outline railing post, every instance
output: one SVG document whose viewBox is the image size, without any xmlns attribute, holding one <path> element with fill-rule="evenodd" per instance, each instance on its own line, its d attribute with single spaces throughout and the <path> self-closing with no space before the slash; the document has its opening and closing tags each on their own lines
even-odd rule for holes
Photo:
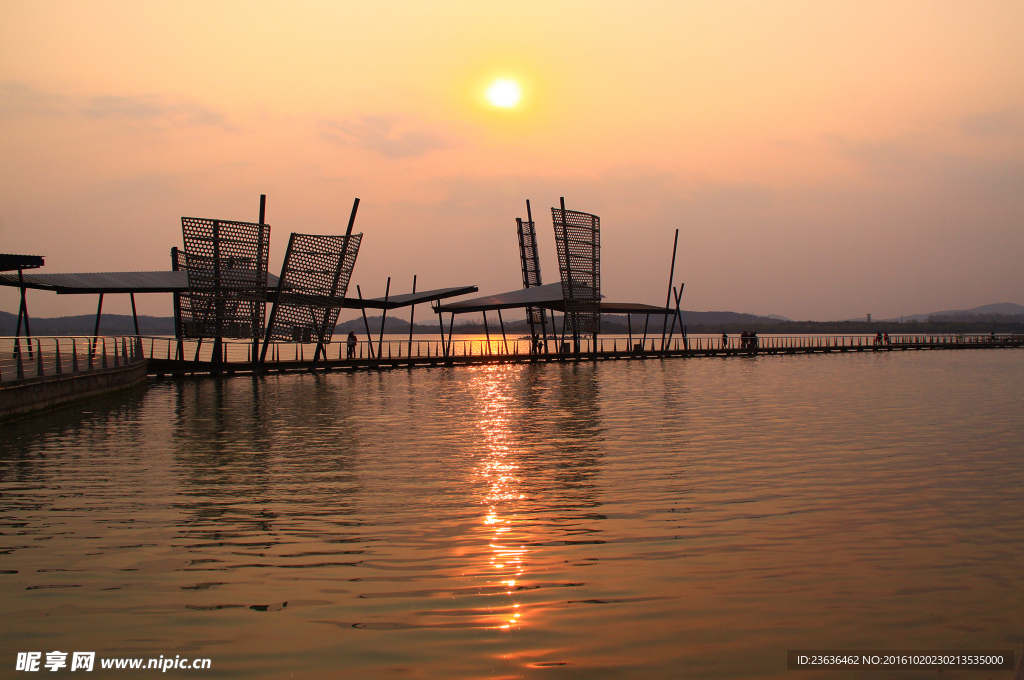
<svg viewBox="0 0 1024 680">
<path fill-rule="evenodd" d="M 15 354 L 16 358 L 16 375 L 17 379 L 24 379 L 25 377 L 24 367 L 22 357 L 22 353 L 17 350 Z M 20 350 L 20 343 L 18 349 Z"/>
<path fill-rule="evenodd" d="M 55 344 L 55 373 L 58 375 L 62 374 L 62 369 L 60 355 L 59 339 L 54 338 Z"/>
<path fill-rule="evenodd" d="M 108 367 L 107 362 L 107 354 L 106 350 L 105 337 L 102 340 L 102 363 L 101 367 L 105 369 Z"/>
<path fill-rule="evenodd" d="M 78 372 L 79 370 L 77 355 L 77 349 L 76 340 L 72 337 L 72 372 Z"/>
<path fill-rule="evenodd" d="M 39 339 L 36 340 L 37 348 L 37 376 L 40 377 L 45 376 L 44 367 L 41 347 L 41 343 Z M 31 343 L 31 339 L 29 342 Z"/>
</svg>

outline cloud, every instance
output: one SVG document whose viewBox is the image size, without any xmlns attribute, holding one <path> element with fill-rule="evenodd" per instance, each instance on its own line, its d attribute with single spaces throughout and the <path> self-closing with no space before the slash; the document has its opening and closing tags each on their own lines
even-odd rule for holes
<svg viewBox="0 0 1024 680">
<path fill-rule="evenodd" d="M 865 166 L 890 169 L 904 168 L 912 164 L 918 157 L 911 145 L 904 139 L 851 140 L 830 134 L 823 139 L 839 156 Z"/>
<path fill-rule="evenodd" d="M 989 138 L 994 137 L 1017 136 L 1024 134 L 1024 113 L 1018 110 L 1000 110 L 979 113 L 963 117 L 959 121 L 959 126 L 962 132 L 968 136 Z"/>
<path fill-rule="evenodd" d="M 100 119 L 131 119 L 143 121 L 161 121 L 174 126 L 214 126 L 227 127 L 226 117 L 220 112 L 204 105 L 192 103 L 166 103 L 157 97 L 149 96 L 136 97 L 114 96 L 90 97 L 80 111 L 85 116 Z"/>
<path fill-rule="evenodd" d="M 15 81 L 0 83 L 0 116 L 11 118 L 21 115 L 67 115 L 73 113 L 73 108 L 68 97 L 56 95 L 39 91 L 24 83 Z"/>
<path fill-rule="evenodd" d="M 321 134 L 324 138 L 339 144 L 350 144 L 376 152 L 388 158 L 404 158 L 424 156 L 432 151 L 451 147 L 455 145 L 455 137 L 433 126 L 417 125 L 393 115 L 373 115 L 342 121 L 324 121 L 320 123 Z"/>
<path fill-rule="evenodd" d="M 225 116 L 216 109 L 190 101 L 171 101 L 157 95 L 136 95 L 124 96 L 112 95 L 84 96 L 70 95 L 41 91 L 23 82 L 9 81 L 0 84 L 0 118 L 14 118 L 24 116 L 46 116 L 70 118 L 77 117 L 104 120 L 136 121 L 142 123 L 172 127 L 214 126 L 230 129 Z"/>
</svg>

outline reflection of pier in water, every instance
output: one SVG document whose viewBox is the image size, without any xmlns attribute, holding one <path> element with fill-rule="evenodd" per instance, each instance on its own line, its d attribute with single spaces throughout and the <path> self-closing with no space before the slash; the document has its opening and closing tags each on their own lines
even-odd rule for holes
<svg viewBox="0 0 1024 680">
<path fill-rule="evenodd" d="M 354 469 L 358 439 L 340 385 L 322 384 L 313 390 L 283 384 L 269 398 L 258 381 L 201 381 L 181 384 L 175 391 L 174 418 L 171 442 L 179 489 L 174 505 L 179 514 L 177 529 L 182 545 L 197 554 L 191 571 L 222 571 L 245 567 L 294 569 L 306 566 L 352 566 L 360 559 L 358 546 L 339 545 L 327 551 L 325 545 L 365 542 L 356 526 L 354 497 L 361 486 Z M 333 432 L 328 448 L 314 440 L 308 448 L 289 445 L 295 429 L 281 426 L 294 419 L 296 411 L 304 414 L 303 428 Z M 316 558 L 303 548 L 316 545 Z"/>
</svg>

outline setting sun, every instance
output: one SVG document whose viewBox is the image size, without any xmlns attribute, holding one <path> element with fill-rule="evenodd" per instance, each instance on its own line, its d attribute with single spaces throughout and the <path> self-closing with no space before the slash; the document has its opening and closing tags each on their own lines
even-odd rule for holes
<svg viewBox="0 0 1024 680">
<path fill-rule="evenodd" d="M 515 81 L 507 79 L 498 79 L 492 83 L 486 92 L 486 98 L 492 105 L 504 108 L 509 108 L 513 107 L 520 101 L 522 94 L 520 86 Z"/>
</svg>

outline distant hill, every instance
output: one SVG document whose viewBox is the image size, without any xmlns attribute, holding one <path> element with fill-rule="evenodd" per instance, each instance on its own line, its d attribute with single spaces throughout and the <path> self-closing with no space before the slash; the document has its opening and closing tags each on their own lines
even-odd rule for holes
<svg viewBox="0 0 1024 680">
<path fill-rule="evenodd" d="M 29 321 L 33 335 L 92 335 L 95 328 L 95 315 L 84 315 L 49 318 L 37 318 L 30 315 Z M 134 335 L 135 331 L 131 315 L 103 314 L 101 318 L 100 335 Z M 169 317 L 139 316 L 139 332 L 144 335 L 174 335 L 174 319 Z M 0 311 L 0 336 L 14 336 L 17 325 L 17 315 Z M 23 325 L 20 333 L 26 333 Z"/>
<path fill-rule="evenodd" d="M 1009 302 L 966 310 L 954 310 L 904 317 L 905 324 L 898 319 L 878 320 L 868 324 L 864 319 L 828 322 L 810 321 L 792 321 L 776 316 L 763 316 L 723 311 L 680 311 L 682 322 L 690 333 L 739 333 L 745 330 L 755 330 L 761 333 L 788 334 L 817 333 L 869 333 L 881 332 L 900 333 L 927 332 L 1024 332 L 1024 307 Z M 95 315 L 79 315 L 53 318 L 30 318 L 33 335 L 91 335 L 94 329 Z M 106 314 L 101 317 L 100 333 L 106 335 L 130 335 L 135 333 L 131 315 Z M 374 337 L 380 332 L 381 315 L 368 317 L 365 324 L 361 316 L 337 325 L 335 337 L 344 336 L 353 330 L 360 338 L 366 334 L 366 323 Z M 139 316 L 140 332 L 144 335 L 174 336 L 173 317 Z M 456 316 L 455 333 L 485 333 L 480 313 Z M 424 313 L 418 311 L 414 334 L 440 334 L 437 316 L 425 309 Z M 627 334 L 627 318 L 622 315 L 602 315 L 602 331 L 606 334 Z M 409 334 L 408 319 L 389 315 L 386 319 L 385 334 Z M 0 311 L 0 336 L 11 336 L 15 334 L 17 315 Z M 505 321 L 506 335 L 527 336 L 530 328 L 524 319 Z M 662 318 L 651 316 L 647 332 L 661 334 Z M 642 333 L 645 320 L 642 315 L 633 315 L 632 320 L 632 333 Z M 501 330 L 495 314 L 488 314 L 489 331 L 493 334 L 500 334 Z"/>
<path fill-rule="evenodd" d="M 1024 306 L 1013 303 L 995 303 L 964 310 L 948 310 L 924 314 L 904 315 L 901 319 L 905 322 L 912 321 L 925 322 L 930 319 L 943 320 L 969 320 L 964 317 L 987 317 L 975 320 L 997 321 L 999 317 L 1024 317 Z M 900 321 L 900 317 L 891 319 L 885 319 L 882 321 Z"/>
<path fill-rule="evenodd" d="M 94 331 L 95 315 L 77 315 L 51 318 L 29 318 L 33 335 L 92 335 Z M 751 325 L 778 322 L 773 318 L 732 312 L 703 312 L 681 311 L 683 324 L 698 326 L 730 324 Z M 131 315 L 105 314 L 101 316 L 100 335 L 130 335 L 135 333 Z M 174 321 L 172 317 L 138 316 L 141 335 L 174 335 Z M 481 314 L 456 316 L 455 332 L 484 333 Z M 414 334 L 439 334 L 437 315 L 417 313 Z M 627 318 L 623 315 L 602 315 L 602 329 L 606 334 L 627 333 Z M 408 334 L 409 320 L 388 315 L 384 332 L 388 334 Z M 351 331 L 365 336 L 365 324 L 361 316 L 337 325 L 336 334 L 346 335 Z M 17 315 L 0 311 L 0 336 L 13 336 L 16 329 Z M 524 319 L 505 322 L 506 333 L 527 334 L 529 327 Z M 371 333 L 375 335 L 380 332 L 381 315 L 367 318 Z M 488 322 L 492 332 L 500 333 L 496 314 L 488 314 Z M 632 322 L 634 332 L 643 327 L 644 316 L 634 314 Z M 661 328 L 661 318 L 651 316 L 649 329 Z"/>
</svg>

